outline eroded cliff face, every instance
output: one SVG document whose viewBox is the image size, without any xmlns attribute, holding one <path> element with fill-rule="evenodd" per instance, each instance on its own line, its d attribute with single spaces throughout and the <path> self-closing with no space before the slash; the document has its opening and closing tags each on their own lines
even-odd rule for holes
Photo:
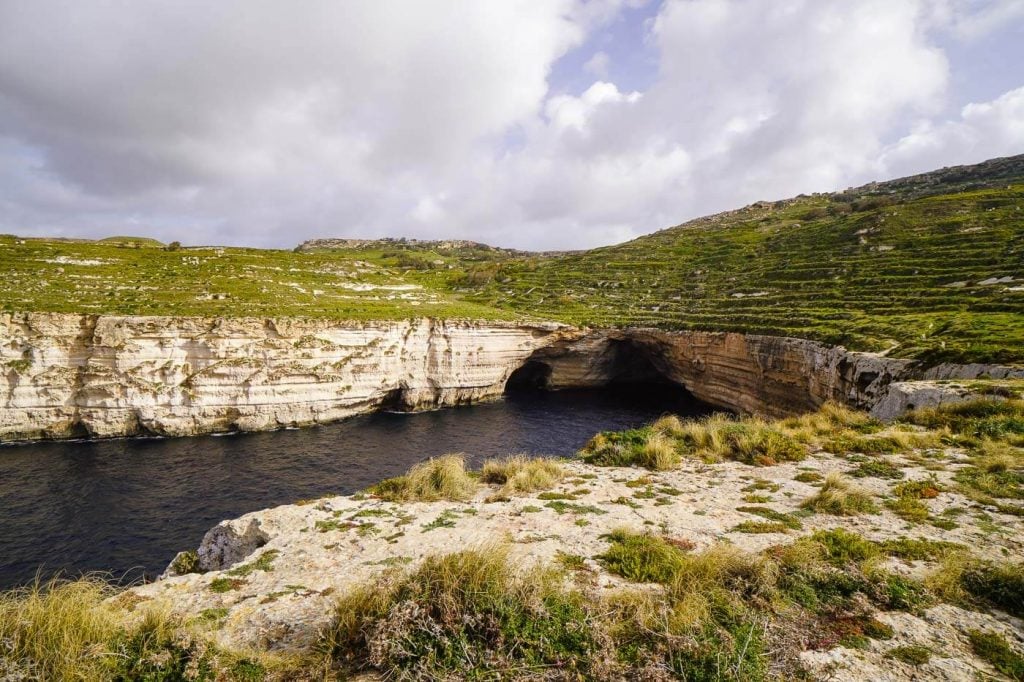
<svg viewBox="0 0 1024 682">
<path fill-rule="evenodd" d="M 618 382 L 669 382 L 684 386 L 699 400 L 738 412 L 782 416 L 813 409 L 831 398 L 865 409 L 880 408 L 889 419 L 901 410 L 944 401 L 950 392 L 916 392 L 917 398 L 886 399 L 896 382 L 920 379 L 1024 376 L 1024 370 L 983 365 L 922 367 L 911 361 L 853 352 L 802 339 L 709 332 L 672 332 L 644 329 L 582 330 L 554 324 L 524 324 L 429 320 L 348 323 L 301 319 L 222 319 L 34 314 L 0 314 L 0 441 L 41 438 L 102 437 L 151 434 L 180 436 L 223 431 L 249 431 L 323 423 L 379 408 L 420 409 L 472 403 L 500 396 L 512 375 L 525 366 L 527 384 L 555 389 L 600 387 Z"/>
<path fill-rule="evenodd" d="M 178 436 L 232 430 L 260 430 L 326 422 L 378 408 L 417 409 L 469 403 L 501 395 L 510 373 L 538 348 L 559 340 L 568 332 L 559 325 L 522 325 L 429 320 L 349 323 L 296 319 L 220 319 L 32 314 L 0 314 L 0 440 L 153 434 Z"/>
<path fill-rule="evenodd" d="M 671 332 L 643 329 L 597 331 L 578 339 L 564 340 L 538 350 L 529 360 L 549 367 L 546 378 L 549 388 L 601 386 L 610 382 L 666 380 L 686 387 L 699 400 L 740 413 L 761 413 L 775 418 L 811 410 L 832 399 L 863 409 L 873 409 L 887 397 L 894 382 L 926 378 L 1024 377 L 1024 370 L 988 365 L 941 365 L 928 368 L 913 361 L 851 351 L 802 339 L 768 336 L 696 331 Z M 902 410 L 943 403 L 945 394 L 922 395 L 918 403 L 902 402 Z M 881 416 L 892 419 L 900 413 L 889 405 Z"/>
</svg>

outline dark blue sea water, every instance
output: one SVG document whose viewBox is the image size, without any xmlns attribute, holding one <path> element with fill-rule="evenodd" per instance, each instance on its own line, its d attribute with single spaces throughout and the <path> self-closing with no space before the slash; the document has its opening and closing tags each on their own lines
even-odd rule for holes
<svg viewBox="0 0 1024 682">
<path fill-rule="evenodd" d="M 205 532 L 219 521 L 262 508 L 333 493 L 352 493 L 380 480 L 402 473 L 419 460 L 449 452 L 465 452 L 470 463 L 479 464 L 484 458 L 513 453 L 571 456 L 597 431 L 635 427 L 668 412 L 696 415 L 711 409 L 681 394 L 649 387 L 617 390 L 513 393 L 500 402 L 412 414 L 379 413 L 307 429 L 208 437 L 37 443 L 0 447 L 0 588 L 22 584 L 41 574 L 108 571 L 117 579 L 132 580 L 159 574 L 177 551 L 196 547 Z"/>
</svg>

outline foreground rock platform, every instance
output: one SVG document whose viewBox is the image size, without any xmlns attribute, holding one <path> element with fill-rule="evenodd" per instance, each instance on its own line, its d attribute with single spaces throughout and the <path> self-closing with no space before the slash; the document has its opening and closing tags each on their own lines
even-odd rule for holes
<svg viewBox="0 0 1024 682">
<path fill-rule="evenodd" d="M 512 560 L 524 568 L 553 562 L 563 553 L 583 557 L 582 580 L 595 595 L 625 586 L 627 582 L 607 572 L 595 557 L 608 549 L 607 533 L 619 528 L 653 532 L 700 549 L 725 541 L 743 550 L 758 551 L 820 530 L 840 527 L 877 541 L 907 537 L 959 543 L 982 557 L 1024 557 L 1024 521 L 949 491 L 923 501 L 934 515 L 957 508 L 957 526 L 946 531 L 928 524 L 910 524 L 888 511 L 851 517 L 799 513 L 800 504 L 818 490 L 809 475 L 851 470 L 856 464 L 832 453 L 818 452 L 801 462 L 758 468 L 734 462 L 707 464 L 687 460 L 675 471 L 653 472 L 637 468 L 594 467 L 577 461 L 565 462 L 566 477 L 551 491 L 495 500 L 496 487 L 485 487 L 469 502 L 391 503 L 366 495 L 328 497 L 251 513 L 222 523 L 208 533 L 198 553 L 202 563 L 218 568 L 202 574 L 171 576 L 131 590 L 138 598 L 167 606 L 177 614 L 207 622 L 210 637 L 226 647 L 288 652 L 307 651 L 331 620 L 336 597 L 388 570 L 412 569 L 427 556 L 498 544 L 507 546 Z M 884 612 L 877 617 L 896 631 L 891 641 L 873 641 L 863 650 L 838 647 L 801 653 L 801 661 L 815 678 L 849 680 L 959 680 L 996 675 L 992 668 L 972 654 L 966 635 L 972 628 L 997 632 L 1024 647 L 1024 623 L 1000 612 L 980 613 L 941 603 L 920 613 Z M 948 483 L 967 458 L 962 451 L 946 449 L 889 458 L 905 472 L 904 481 L 935 477 L 940 484 Z M 739 533 L 736 525 L 759 518 L 736 508 L 749 507 L 752 501 L 783 513 L 798 512 L 802 528 L 781 533 Z M 925 665 L 914 666 L 886 657 L 894 648 L 909 645 L 926 645 L 934 654 Z M 887 569 L 918 577 L 929 569 L 928 562 L 888 559 Z M 894 481 L 863 477 L 860 485 L 878 496 L 887 494 Z"/>
</svg>

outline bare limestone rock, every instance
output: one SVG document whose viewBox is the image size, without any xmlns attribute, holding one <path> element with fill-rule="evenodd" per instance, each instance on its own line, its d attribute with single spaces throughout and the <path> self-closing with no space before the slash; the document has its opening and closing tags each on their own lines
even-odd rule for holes
<svg viewBox="0 0 1024 682">
<path fill-rule="evenodd" d="M 203 571 L 221 570 L 241 561 L 268 542 L 270 535 L 262 529 L 260 518 L 244 517 L 239 519 L 223 521 L 208 531 L 204 536 L 197 552 L 199 560 L 199 569 Z"/>
<path fill-rule="evenodd" d="M 881 414 L 894 416 L 911 401 L 888 393 L 893 383 L 924 379 L 1024 377 L 1024 369 L 982 365 L 942 365 L 927 368 L 913 361 L 851 351 L 803 339 L 734 333 L 643 329 L 587 330 L 557 324 L 429 320 L 347 322 L 307 319 L 132 317 L 60 314 L 0 313 L 0 442 L 24 439 L 153 435 L 180 436 L 229 431 L 254 431 L 323 423 L 383 407 L 411 410 L 466 404 L 500 397 L 511 375 L 528 363 L 542 370 L 537 378 L 551 389 L 596 387 L 619 381 L 667 381 L 683 386 L 700 400 L 737 412 L 784 416 L 816 408 L 829 399 L 868 409 L 884 403 Z"/>
<path fill-rule="evenodd" d="M 558 340 L 566 331 L 559 325 L 429 320 L 354 322 L 302 319 L 127 317 L 56 314 L 0 314 L 0 441 L 41 438 L 104 437 L 150 434 L 176 436 L 225 431 L 255 431 L 328 422 L 386 405 L 407 410 L 469 403 L 500 396 L 509 374 L 538 347 Z"/>
</svg>

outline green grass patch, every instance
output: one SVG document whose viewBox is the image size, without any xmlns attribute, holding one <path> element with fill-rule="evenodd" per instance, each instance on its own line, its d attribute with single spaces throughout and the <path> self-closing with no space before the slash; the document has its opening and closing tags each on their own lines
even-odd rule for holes
<svg viewBox="0 0 1024 682">
<path fill-rule="evenodd" d="M 602 515 L 607 513 L 607 511 L 593 505 L 581 504 L 574 504 L 569 502 L 558 500 L 547 502 L 544 506 L 553 510 L 559 514 L 571 513 L 577 515 Z"/>
<path fill-rule="evenodd" d="M 906 645 L 891 649 L 886 653 L 887 657 L 891 658 L 915 667 L 923 665 L 930 661 L 932 653 L 929 648 L 919 645 Z"/>
<path fill-rule="evenodd" d="M 210 591 L 217 593 L 224 593 L 236 590 L 245 585 L 247 581 L 237 578 L 221 577 L 217 577 L 210 582 L 209 587 Z"/>
<path fill-rule="evenodd" d="M 647 534 L 640 534 L 624 530 L 616 530 L 607 536 L 612 546 L 598 558 L 609 571 L 635 582 L 648 582 L 667 583 L 672 580 L 682 565 L 684 553 L 663 538 Z"/>
<path fill-rule="evenodd" d="M 273 563 L 280 552 L 274 548 L 263 552 L 258 558 L 253 561 L 231 569 L 225 573 L 229 576 L 246 577 L 256 571 L 261 571 L 268 572 L 273 571 Z"/>
<path fill-rule="evenodd" d="M 1010 646 L 1006 638 L 996 632 L 985 632 L 977 630 L 971 630 L 968 635 L 974 653 L 991 665 L 998 671 L 1012 680 L 1017 681 L 1024 681 L 1024 657 Z"/>
<path fill-rule="evenodd" d="M 802 522 L 794 515 L 759 506 L 742 506 L 735 508 L 738 512 L 756 515 L 773 522 L 779 523 L 792 530 L 798 530 L 802 528 Z"/>
<path fill-rule="evenodd" d="M 456 512 L 449 510 L 445 510 L 435 519 L 427 523 L 422 525 L 423 532 L 427 532 L 441 528 L 451 528 L 456 526 L 459 517 Z"/>
<path fill-rule="evenodd" d="M 857 468 L 847 473 L 848 475 L 857 478 L 872 477 L 886 479 L 900 479 L 904 478 L 905 474 L 902 469 L 887 461 L 878 459 L 862 463 Z"/>
</svg>

